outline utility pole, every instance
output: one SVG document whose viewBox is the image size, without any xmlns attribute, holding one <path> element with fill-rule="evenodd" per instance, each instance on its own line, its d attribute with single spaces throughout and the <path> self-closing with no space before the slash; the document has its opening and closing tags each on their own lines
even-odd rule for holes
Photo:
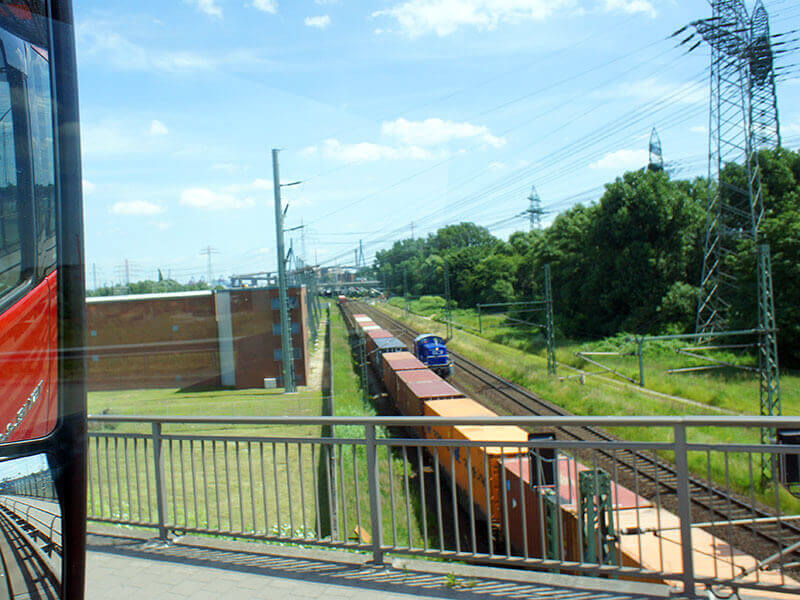
<svg viewBox="0 0 800 600">
<path fill-rule="evenodd" d="M 404 269 L 403 274 L 403 288 L 405 303 L 405 313 L 408 318 L 409 312 L 408 297 L 407 284 L 407 271 L 408 270 Z"/>
<path fill-rule="evenodd" d="M 555 353 L 555 330 L 554 325 L 553 302 L 550 263 L 544 265 L 545 275 L 546 314 L 546 335 L 547 357 L 547 369 L 549 375 L 557 375 L 557 363 Z"/>
<path fill-rule="evenodd" d="M 126 257 L 125 262 L 125 283 L 127 290 L 128 293 L 130 293 L 130 266 L 129 261 Z"/>
<path fill-rule="evenodd" d="M 301 261 L 301 266 L 305 267 L 305 265 L 309 262 L 307 259 L 307 254 L 305 228 L 304 223 L 301 217 L 301 223 L 300 227 L 301 233 L 301 254 L 302 252 Z"/>
<path fill-rule="evenodd" d="M 411 237 L 413 241 L 415 238 L 415 225 L 413 221 L 412 221 L 410 225 L 411 229 Z"/>
<path fill-rule="evenodd" d="M 272 149 L 274 199 L 279 289 L 283 371 L 285 392 L 291 393 L 296 391 L 294 368 L 294 361 L 289 310 L 286 269 L 286 260 L 284 246 L 284 231 L 283 222 L 285 211 L 282 206 L 281 197 L 281 189 L 278 156 L 279 149 Z"/>
<path fill-rule="evenodd" d="M 453 329 L 451 316 L 450 297 L 451 295 L 450 291 L 449 272 L 446 260 L 444 263 L 444 277 L 445 295 L 446 303 L 445 307 L 446 329 L 446 336 L 448 340 L 453 338 Z"/>
<path fill-rule="evenodd" d="M 218 254 L 217 250 L 209 245 L 202 249 L 201 250 L 200 255 L 207 255 L 207 282 L 210 287 L 212 286 L 212 263 L 211 258 L 212 254 Z"/>
</svg>

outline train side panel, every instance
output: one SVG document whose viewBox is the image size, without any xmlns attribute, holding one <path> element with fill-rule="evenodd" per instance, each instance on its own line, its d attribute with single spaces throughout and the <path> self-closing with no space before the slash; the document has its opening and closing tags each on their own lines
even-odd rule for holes
<svg viewBox="0 0 800 600">
<path fill-rule="evenodd" d="M 41 437 L 50 432 L 55 425 L 57 408 L 55 397 L 57 386 L 54 362 L 57 358 L 53 344 L 55 322 L 51 323 L 55 302 L 55 272 L 27 293 L 24 298 L 0 314 L 0 331 L 4 331 L 2 352 L 0 352 L 0 396 L 3 400 L 0 415 L 0 441 L 6 442 Z"/>
</svg>

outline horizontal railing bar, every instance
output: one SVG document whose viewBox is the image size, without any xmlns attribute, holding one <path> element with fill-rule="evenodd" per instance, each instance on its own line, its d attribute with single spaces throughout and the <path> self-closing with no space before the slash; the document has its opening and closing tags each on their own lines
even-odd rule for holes
<svg viewBox="0 0 800 600">
<path fill-rule="evenodd" d="M 693 444 L 687 444 L 687 452 L 704 452 L 710 450 L 714 452 L 725 453 L 747 453 L 752 452 L 760 454 L 800 454 L 800 445 L 788 445 L 766 444 L 705 444 L 695 443 Z"/>
<path fill-rule="evenodd" d="M 698 577 L 694 580 L 698 583 L 702 583 L 708 586 L 716 586 L 721 585 L 734 588 L 739 588 L 754 589 L 760 591 L 770 591 L 786 593 L 796 593 L 800 592 L 800 586 L 793 586 L 786 584 L 771 584 L 760 581 L 749 582 L 733 579 Z"/>
<path fill-rule="evenodd" d="M 582 441 L 535 440 L 521 442 L 510 442 L 506 440 L 482 440 L 478 441 L 457 439 L 381 438 L 377 438 L 376 445 L 391 447 L 480 447 L 502 447 L 512 449 L 517 448 L 521 449 L 550 448 L 566 450 L 575 449 L 616 449 L 639 450 L 674 450 L 674 443 L 668 442 Z M 367 443 L 361 438 L 323 438 L 234 436 L 163 434 L 161 440 L 187 441 L 271 443 L 285 443 L 309 445 L 328 445 L 363 446 Z M 761 445 L 753 448 L 761 450 Z M 800 454 L 800 446 L 796 451 Z"/>
<path fill-rule="evenodd" d="M 123 423 L 199 424 L 260 425 L 334 425 L 381 426 L 464 425 L 519 426 L 532 425 L 545 425 L 565 427 L 596 426 L 626 427 L 633 426 L 671 427 L 677 426 L 696 427 L 704 426 L 719 427 L 800 427 L 800 416 L 622 416 L 595 416 L 591 417 L 577 416 L 513 416 L 445 418 L 439 417 L 308 417 L 290 416 L 280 417 L 226 416 L 185 416 L 96 415 L 87 417 L 90 422 Z"/>
<path fill-rule="evenodd" d="M 121 519 L 117 519 L 106 517 L 93 516 L 92 514 L 87 514 L 87 520 L 103 523 L 116 524 L 135 527 L 152 528 L 158 528 L 158 523 L 154 522 L 145 522 L 133 520 Z"/>
<path fill-rule="evenodd" d="M 113 438 L 122 439 L 140 439 L 144 440 L 153 438 L 151 433 L 145 434 L 132 432 L 128 433 L 124 432 L 93 432 L 91 431 L 88 433 L 89 437 L 115 439 Z"/>
</svg>

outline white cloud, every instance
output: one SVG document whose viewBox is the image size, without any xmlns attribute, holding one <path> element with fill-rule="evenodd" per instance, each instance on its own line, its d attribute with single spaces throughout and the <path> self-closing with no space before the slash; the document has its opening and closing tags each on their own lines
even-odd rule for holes
<svg viewBox="0 0 800 600">
<path fill-rule="evenodd" d="M 560 9 L 575 6 L 575 0 L 410 0 L 384 10 L 373 12 L 372 17 L 388 16 L 395 19 L 402 32 L 412 37 L 433 33 L 439 36 L 446 36 L 463 26 L 471 26 L 480 30 L 495 29 L 499 23 L 546 19 Z"/>
<path fill-rule="evenodd" d="M 272 249 L 268 247 L 262 247 L 258 249 L 258 253 L 263 255 L 270 254 L 272 251 Z"/>
<path fill-rule="evenodd" d="M 124 201 L 116 202 L 109 211 L 113 214 L 129 216 L 150 216 L 163 213 L 165 210 L 162 206 L 143 200 L 135 200 L 131 201 Z"/>
<path fill-rule="evenodd" d="M 154 224 L 156 228 L 160 231 L 164 231 L 170 228 L 170 223 L 163 221 L 159 221 Z"/>
<path fill-rule="evenodd" d="M 489 164 L 489 169 L 494 171 L 498 171 L 507 169 L 508 168 L 506 164 L 502 162 L 496 161 Z"/>
<path fill-rule="evenodd" d="M 516 24 L 532 21 L 544 21 L 556 15 L 583 16 L 599 10 L 607 12 L 620 12 L 628 14 L 644 13 L 655 17 L 656 11 L 652 0 L 602 0 L 602 4 L 588 1 L 589 7 L 582 6 L 587 0 L 407 0 L 390 8 L 373 12 L 371 17 L 388 17 L 395 20 L 401 32 L 411 37 L 432 34 L 447 36 L 462 27 L 471 27 L 481 30 L 493 30 L 501 24 Z"/>
<path fill-rule="evenodd" d="M 320 5 L 329 5 L 338 4 L 338 0 L 315 0 L 315 4 Z"/>
<path fill-rule="evenodd" d="M 429 160 L 443 155 L 434 153 L 427 149 L 417 146 L 396 147 L 366 142 L 351 144 L 345 144 L 335 139 L 327 139 L 319 150 L 325 157 L 346 162 L 352 162 L 356 163 L 383 160 Z M 309 147 L 303 151 L 309 154 L 317 152 L 317 147 Z"/>
<path fill-rule="evenodd" d="M 246 166 L 240 164 L 227 162 L 219 162 L 215 163 L 211 166 L 212 170 L 222 172 L 228 174 L 235 174 L 247 170 Z"/>
<path fill-rule="evenodd" d="M 93 193 L 96 189 L 96 185 L 87 179 L 82 179 L 82 189 L 84 194 L 89 194 Z"/>
<path fill-rule="evenodd" d="M 253 0 L 252 6 L 258 10 L 272 14 L 277 14 L 278 10 L 278 2 L 275 0 Z"/>
<path fill-rule="evenodd" d="M 85 21 L 76 27 L 80 53 L 83 60 L 95 59 L 122 71 L 133 71 L 160 72 L 170 74 L 181 72 L 201 72 L 229 66 L 240 68 L 246 66 L 262 66 L 267 62 L 250 49 L 204 54 L 186 51 L 165 50 L 158 48 L 146 48 L 115 32 L 113 24 L 100 21 Z"/>
<path fill-rule="evenodd" d="M 228 185 L 223 188 L 223 192 L 234 194 L 246 192 L 272 191 L 273 187 L 272 180 L 261 178 L 257 178 L 250 182 Z"/>
<path fill-rule="evenodd" d="M 208 15 L 220 18 L 222 17 L 222 9 L 216 4 L 216 0 L 184 0 L 191 4 L 196 5 L 199 10 L 204 13 Z"/>
<path fill-rule="evenodd" d="M 248 197 L 240 199 L 232 194 L 216 192 L 206 188 L 188 188 L 181 192 L 180 204 L 186 206 L 202 210 L 210 211 L 229 210 L 253 207 L 255 203 L 253 199 Z"/>
<path fill-rule="evenodd" d="M 633 150 L 627 149 L 624 149 L 609 153 L 594 163 L 590 164 L 590 168 L 595 169 L 604 169 L 609 170 L 622 171 L 643 168 L 648 164 L 649 158 L 649 152 L 644 149 L 639 149 Z"/>
<path fill-rule="evenodd" d="M 796 121 L 798 122 L 793 122 L 786 125 L 781 125 L 781 135 L 796 135 L 800 134 L 800 121 Z"/>
<path fill-rule="evenodd" d="M 127 127 L 123 127 L 122 123 L 110 120 L 95 122 L 90 122 L 82 120 L 80 125 L 81 131 L 81 149 L 84 156 L 93 155 L 107 156 L 118 154 L 124 154 L 144 151 L 144 145 L 132 137 Z"/>
<path fill-rule="evenodd" d="M 609 12 L 622 12 L 628 14 L 644 13 L 652 18 L 657 17 L 657 12 L 652 2 L 645 0 L 605 0 L 605 10 Z"/>
<path fill-rule="evenodd" d="M 700 134 L 707 134 L 708 130 L 707 126 L 699 125 L 701 126 L 694 126 L 690 127 L 690 131 L 691 133 Z"/>
<path fill-rule="evenodd" d="M 382 124 L 382 134 L 395 138 L 408 145 L 431 146 L 446 144 L 455 140 L 463 140 L 468 139 L 482 141 L 491 146 L 498 148 L 505 144 L 505 139 L 492 135 L 487 127 L 474 125 L 467 122 L 460 122 L 446 121 L 436 118 L 430 118 L 423 121 L 408 121 L 402 118 Z"/>
<path fill-rule="evenodd" d="M 332 23 L 330 18 L 327 14 L 322 16 L 307 17 L 303 20 L 306 26 L 315 28 L 324 29 L 328 27 Z"/>
<path fill-rule="evenodd" d="M 167 135 L 169 131 L 167 127 L 162 121 L 156 120 L 152 120 L 149 128 L 149 132 L 151 136 L 160 136 Z"/>
</svg>

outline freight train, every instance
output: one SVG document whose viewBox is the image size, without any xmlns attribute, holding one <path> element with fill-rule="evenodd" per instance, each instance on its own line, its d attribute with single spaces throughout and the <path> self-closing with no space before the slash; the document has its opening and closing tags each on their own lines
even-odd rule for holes
<svg viewBox="0 0 800 600">
<path fill-rule="evenodd" d="M 625 578 L 674 583 L 681 578 L 683 559 L 679 517 L 620 484 L 601 468 L 589 468 L 574 457 L 546 445 L 556 437 L 551 433 L 530 434 L 517 426 L 436 425 L 417 427 L 414 433 L 424 439 L 444 439 L 487 444 L 459 447 L 441 446 L 427 451 L 438 454 L 438 463 L 447 477 L 456 482 L 460 503 L 489 525 L 493 539 L 510 544 L 509 556 L 541 560 L 544 567 L 549 559 L 564 565 L 610 567 Z M 385 387 L 395 410 L 402 415 L 450 418 L 498 416 L 493 411 L 469 398 L 424 365 L 403 343 L 364 314 L 353 314 L 353 324 L 356 334 L 365 336 L 370 365 Z M 691 527 L 695 578 L 715 579 L 717 573 L 740 573 L 740 583 L 789 581 L 782 573 L 768 571 L 754 574 L 757 559 L 730 546 L 701 527 Z"/>
</svg>

